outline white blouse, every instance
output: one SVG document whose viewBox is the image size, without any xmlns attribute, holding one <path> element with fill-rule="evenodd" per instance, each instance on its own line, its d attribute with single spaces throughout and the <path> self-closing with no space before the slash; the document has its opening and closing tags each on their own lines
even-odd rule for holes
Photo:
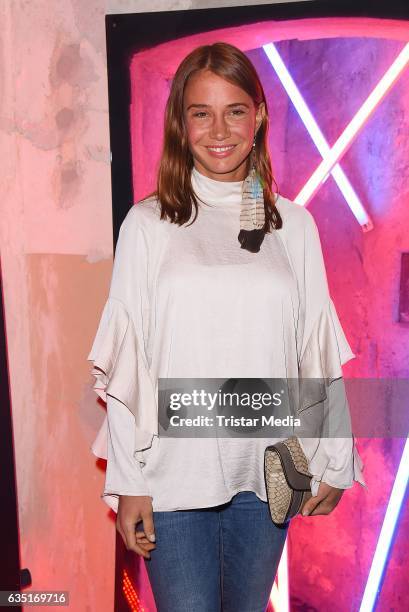
<svg viewBox="0 0 409 612">
<path fill-rule="evenodd" d="M 283 220 L 283 228 L 266 235 L 258 254 L 241 249 L 238 239 L 242 181 L 224 182 L 210 179 L 193 168 L 191 176 L 193 189 L 201 201 L 196 222 L 182 227 L 160 219 L 160 205 L 154 197 L 143 200 L 131 208 L 122 224 L 117 244 L 110 290 L 88 359 L 94 363 L 95 390 L 107 403 L 107 415 L 91 448 L 96 456 L 107 459 L 105 487 L 101 497 L 116 512 L 119 495 L 151 495 L 154 512 L 215 506 L 230 500 L 238 491 L 253 490 L 261 500 L 267 501 L 263 465 L 265 447 L 282 438 L 171 438 L 158 435 L 158 378 L 326 378 L 334 385 L 343 383 L 341 366 L 355 356 L 346 339 L 330 296 L 317 226 L 309 210 L 279 196 L 276 205 Z M 320 480 L 339 488 L 351 488 L 355 479 L 365 487 L 361 461 L 351 433 L 347 438 L 300 438 L 309 462 L 312 494 L 316 496 Z M 337 387 L 337 400 L 331 407 L 334 420 L 343 418 L 349 410 L 346 396 Z M 312 403 L 325 400 L 325 396 L 317 398 L 303 398 L 303 408 L 313 410 Z"/>
</svg>

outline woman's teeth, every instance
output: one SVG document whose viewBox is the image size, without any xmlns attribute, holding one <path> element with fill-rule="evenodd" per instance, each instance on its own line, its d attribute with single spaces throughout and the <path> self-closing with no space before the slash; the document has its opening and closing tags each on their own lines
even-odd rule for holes
<svg viewBox="0 0 409 612">
<path fill-rule="evenodd" d="M 231 150 L 236 146 L 234 145 L 230 145 L 232 146 L 214 147 L 208 147 L 207 146 L 208 150 L 216 152 L 225 152 Z"/>
</svg>

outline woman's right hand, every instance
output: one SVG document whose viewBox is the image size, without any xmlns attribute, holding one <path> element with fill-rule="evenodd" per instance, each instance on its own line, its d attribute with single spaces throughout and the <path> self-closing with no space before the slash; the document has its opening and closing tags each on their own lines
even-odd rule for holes
<svg viewBox="0 0 409 612">
<path fill-rule="evenodd" d="M 116 523 L 116 527 L 121 535 L 127 550 L 132 550 L 150 560 L 150 551 L 157 546 L 153 543 L 155 541 L 152 503 L 152 498 L 149 496 L 132 496 L 120 495 Z M 142 520 L 143 526 L 143 530 L 136 530 L 136 525 Z"/>
</svg>

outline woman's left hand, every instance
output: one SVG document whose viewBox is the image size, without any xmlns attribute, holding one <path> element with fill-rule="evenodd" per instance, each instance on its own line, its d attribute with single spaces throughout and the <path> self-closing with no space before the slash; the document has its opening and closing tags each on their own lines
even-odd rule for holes
<svg viewBox="0 0 409 612">
<path fill-rule="evenodd" d="M 312 496 L 304 505 L 302 509 L 301 514 L 305 516 L 307 515 L 311 516 L 318 515 L 327 515 L 332 512 L 339 502 L 345 489 L 335 488 L 323 482 L 320 482 L 317 496 Z"/>
</svg>

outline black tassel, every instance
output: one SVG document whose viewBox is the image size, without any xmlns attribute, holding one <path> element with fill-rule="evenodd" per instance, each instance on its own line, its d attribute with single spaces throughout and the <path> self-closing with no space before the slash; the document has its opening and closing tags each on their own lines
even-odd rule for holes
<svg viewBox="0 0 409 612">
<path fill-rule="evenodd" d="M 256 253 L 259 252 L 262 243 L 264 239 L 265 233 L 264 229 L 260 228 L 262 229 L 246 230 L 241 229 L 238 235 L 238 239 L 241 245 L 241 248 L 248 250 L 250 252 Z"/>
</svg>

